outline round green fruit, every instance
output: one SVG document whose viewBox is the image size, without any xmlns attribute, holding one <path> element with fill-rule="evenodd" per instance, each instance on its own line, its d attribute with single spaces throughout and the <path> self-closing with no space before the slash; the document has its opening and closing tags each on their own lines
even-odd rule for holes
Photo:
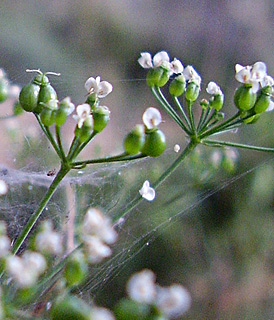
<svg viewBox="0 0 274 320">
<path fill-rule="evenodd" d="M 144 154 L 148 156 L 154 157 L 158 157 L 160 155 L 165 151 L 166 147 L 166 141 L 164 133 L 158 129 L 146 133 L 145 138 L 145 142 L 144 146 L 141 151 Z"/>
</svg>

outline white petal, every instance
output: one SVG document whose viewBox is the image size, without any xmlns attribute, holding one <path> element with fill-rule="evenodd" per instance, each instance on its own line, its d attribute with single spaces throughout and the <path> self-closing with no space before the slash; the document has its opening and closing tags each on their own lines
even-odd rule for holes
<svg viewBox="0 0 274 320">
<path fill-rule="evenodd" d="M 245 69 L 245 67 L 239 64 L 236 64 L 235 67 L 235 71 L 236 73 L 240 72 L 244 67 Z"/>
<path fill-rule="evenodd" d="M 180 150 L 180 145 L 179 144 L 175 144 L 174 146 L 174 150 L 177 154 Z"/>
<path fill-rule="evenodd" d="M 141 56 L 138 60 L 138 63 L 144 68 L 153 68 L 152 59 L 151 54 L 147 52 L 143 52 L 142 51 Z"/>
<path fill-rule="evenodd" d="M 201 78 L 197 72 L 193 67 L 193 66 L 188 65 L 184 70 L 183 73 L 184 77 L 185 75 L 186 80 L 190 82 L 193 81 L 195 81 L 199 86 L 201 83 Z"/>
<path fill-rule="evenodd" d="M 216 95 L 220 93 L 220 91 L 221 93 L 220 88 L 215 82 L 211 81 L 212 82 L 209 82 L 207 87 L 206 89 L 207 93 L 214 95 Z"/>
<path fill-rule="evenodd" d="M 90 77 L 90 79 L 89 77 L 85 83 L 85 87 L 88 92 L 89 93 L 96 92 L 97 90 L 97 81 L 96 81 L 98 77 L 96 79 L 92 77 Z M 100 77 L 99 80 L 100 82 Z"/>
<path fill-rule="evenodd" d="M 177 74 L 182 73 L 184 69 L 183 65 L 180 60 L 179 60 L 175 58 L 174 59 L 171 63 L 171 68 L 173 72 Z"/>
<path fill-rule="evenodd" d="M 255 81 L 262 81 L 265 76 L 267 75 L 266 72 L 266 64 L 262 62 L 257 62 L 253 65 L 251 73 L 252 75 L 252 80 Z"/>
<path fill-rule="evenodd" d="M 266 112 L 270 112 L 270 111 L 274 110 L 274 102 L 272 101 L 270 101 L 270 103 L 266 111 Z"/>
<path fill-rule="evenodd" d="M 153 58 L 153 63 L 154 67 L 158 67 L 162 65 L 164 62 L 168 62 L 169 64 L 170 59 L 168 53 L 165 51 L 160 51 L 162 52 L 158 52 Z"/>
<path fill-rule="evenodd" d="M 113 88 L 111 84 L 110 83 L 106 81 L 103 81 L 99 83 L 98 87 L 97 92 L 96 92 L 99 98 L 103 98 L 107 96 L 108 94 L 112 92 Z"/>
<path fill-rule="evenodd" d="M 268 86 L 272 86 L 270 87 L 274 86 L 274 80 L 271 76 L 267 75 L 266 75 L 262 81 L 261 83 L 262 87 Z"/>
<path fill-rule="evenodd" d="M 143 185 L 141 189 L 139 191 L 140 195 L 145 199 L 149 201 L 153 201 L 155 198 L 155 196 L 156 194 L 154 189 L 150 187 L 150 184 L 148 180 L 146 180 Z"/>
<path fill-rule="evenodd" d="M 251 74 L 251 67 L 249 66 L 247 66 L 242 68 L 237 72 L 236 73 L 235 77 L 238 82 L 243 83 L 250 83 L 252 75 Z"/>
<path fill-rule="evenodd" d="M 162 121 L 161 113 L 160 113 L 158 109 L 151 107 L 147 109 L 146 110 L 143 115 L 142 120 L 143 118 L 143 122 L 147 128 L 148 129 L 152 129 L 158 126 Z"/>
<path fill-rule="evenodd" d="M 8 191 L 8 186 L 4 180 L 0 180 L 0 196 L 3 195 L 5 195 Z"/>
</svg>

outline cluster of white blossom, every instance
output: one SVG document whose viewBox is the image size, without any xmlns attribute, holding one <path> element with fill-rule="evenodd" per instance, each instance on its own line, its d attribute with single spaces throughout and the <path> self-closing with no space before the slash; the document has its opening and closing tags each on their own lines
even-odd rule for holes
<svg viewBox="0 0 274 320">
<path fill-rule="evenodd" d="M 146 304 L 155 305 L 168 317 L 172 318 L 177 317 L 183 314 L 190 308 L 191 302 L 191 297 L 189 293 L 183 286 L 176 284 L 172 285 L 169 287 L 161 287 L 156 284 L 156 275 L 151 271 L 146 269 L 133 275 L 129 280 L 127 284 L 127 293 L 131 299 L 137 302 Z"/>
<path fill-rule="evenodd" d="M 101 262 L 104 258 L 109 257 L 112 253 L 112 249 L 108 246 L 116 242 L 118 236 L 115 230 L 113 229 L 111 220 L 107 217 L 102 215 L 101 211 L 95 208 L 90 208 L 87 212 L 84 218 L 81 231 L 81 237 L 83 241 L 86 254 L 89 262 L 94 264 Z"/>
</svg>

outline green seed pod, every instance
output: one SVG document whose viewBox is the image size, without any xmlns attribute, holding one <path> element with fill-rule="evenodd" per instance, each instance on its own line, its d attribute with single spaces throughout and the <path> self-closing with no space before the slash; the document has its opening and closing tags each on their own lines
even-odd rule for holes
<svg viewBox="0 0 274 320">
<path fill-rule="evenodd" d="M 186 83 L 185 78 L 183 75 L 179 75 L 170 83 L 169 88 L 169 93 L 174 96 L 176 97 L 181 96 L 184 92 L 186 87 Z"/>
<path fill-rule="evenodd" d="M 164 133 L 158 129 L 155 130 L 151 131 L 150 131 L 146 133 L 145 138 L 145 142 L 144 146 L 141 151 L 145 155 L 153 157 L 157 157 L 163 153 L 166 147 L 166 141 Z"/>
<path fill-rule="evenodd" d="M 156 86 L 161 87 L 162 87 L 168 82 L 170 77 L 169 74 L 169 70 L 163 69 L 164 70 L 161 76 L 158 81 L 157 80 Z"/>
<path fill-rule="evenodd" d="M 147 74 L 146 80 L 149 87 L 152 87 L 157 86 L 157 85 L 161 78 L 164 72 L 165 71 L 161 68 L 158 68 L 154 69 L 150 69 Z"/>
<path fill-rule="evenodd" d="M 61 126 L 65 123 L 68 116 L 74 111 L 75 107 L 73 103 L 72 104 L 71 99 L 70 97 L 66 97 L 60 102 L 59 107 L 56 112 L 56 117 L 55 119 L 56 125 L 60 127 Z"/>
<path fill-rule="evenodd" d="M 254 107 L 254 110 L 256 114 L 262 113 L 266 111 L 269 106 L 271 99 L 269 94 L 265 94 L 265 93 L 261 91 L 258 96 Z"/>
<path fill-rule="evenodd" d="M 99 106 L 92 112 L 94 123 L 94 128 L 93 126 L 94 131 L 98 133 L 102 131 L 107 125 L 110 119 L 110 113 L 109 109 L 105 106 Z"/>
<path fill-rule="evenodd" d="M 41 86 L 41 87 L 38 98 L 38 106 L 34 112 L 39 113 L 41 112 L 45 105 L 46 107 L 53 109 L 57 109 L 57 105 L 58 101 L 57 98 L 57 94 L 54 88 L 49 84 L 45 85 L 47 86 Z"/>
<path fill-rule="evenodd" d="M 40 89 L 41 88 L 37 85 L 33 83 L 28 83 L 30 84 L 25 85 L 22 89 L 19 96 L 19 100 L 20 104 L 25 111 L 30 112 L 35 112 L 33 111 L 37 108 L 38 102 L 38 97 Z"/>
<path fill-rule="evenodd" d="M 46 126 L 50 126 L 54 124 L 55 123 L 56 111 L 54 110 L 52 110 L 46 107 L 44 107 L 41 112 L 40 115 L 41 122 Z"/>
<path fill-rule="evenodd" d="M 90 94 L 87 98 L 85 103 L 89 104 L 91 107 L 91 111 L 93 111 L 96 106 L 97 99 L 98 101 L 97 94 L 95 93 L 91 93 L 93 94 Z"/>
<path fill-rule="evenodd" d="M 220 111 L 223 106 L 224 100 L 224 95 L 222 94 L 220 95 L 215 95 L 212 97 L 211 98 L 209 102 L 210 107 L 216 110 L 216 111 Z"/>
<path fill-rule="evenodd" d="M 200 90 L 200 86 L 196 83 L 194 82 L 190 82 L 187 86 L 186 92 L 185 93 L 185 97 L 187 100 L 192 102 L 196 101 L 199 95 Z"/>
<path fill-rule="evenodd" d="M 70 256 L 64 270 L 64 276 L 68 286 L 71 286 L 78 285 L 83 282 L 88 272 L 88 266 L 85 260 L 84 256 L 82 252 L 76 252 Z"/>
<path fill-rule="evenodd" d="M 147 320 L 149 315 L 150 315 L 150 306 L 148 305 L 139 303 L 132 300 L 127 299 L 123 299 L 118 302 L 114 309 L 114 313 L 117 320 Z"/>
<path fill-rule="evenodd" d="M 79 138 L 80 142 L 82 143 L 86 141 L 87 141 L 90 136 L 92 132 L 93 126 L 93 120 L 92 118 L 87 118 L 80 129 L 77 125 L 75 131 L 75 136 Z"/>
<path fill-rule="evenodd" d="M 253 92 L 251 87 L 246 86 L 242 86 L 238 88 L 237 88 L 234 95 L 234 102 L 236 106 L 239 110 L 248 110 L 252 109 L 256 101 L 257 95 L 257 94 Z"/>
<path fill-rule="evenodd" d="M 260 118 L 260 114 L 256 114 L 256 115 L 251 116 L 248 118 L 242 121 L 245 123 L 248 124 L 252 124 L 256 123 L 259 119 Z"/>
<path fill-rule="evenodd" d="M 142 125 L 136 125 L 136 127 L 130 131 L 130 132 L 126 137 L 124 140 L 124 148 L 125 152 L 131 155 L 138 154 L 144 146 L 145 140 L 144 126 Z"/>
<path fill-rule="evenodd" d="M 3 77 L 0 81 L 0 103 L 4 102 L 8 97 L 9 93 L 9 88 L 8 81 L 4 78 Z"/>
<path fill-rule="evenodd" d="M 58 298 L 57 299 L 54 303 L 51 309 L 50 314 L 50 319 L 53 320 L 90 320 L 91 318 L 91 309 L 89 305 L 88 305 L 82 300 L 74 296 L 70 295 L 66 295 Z"/>
</svg>

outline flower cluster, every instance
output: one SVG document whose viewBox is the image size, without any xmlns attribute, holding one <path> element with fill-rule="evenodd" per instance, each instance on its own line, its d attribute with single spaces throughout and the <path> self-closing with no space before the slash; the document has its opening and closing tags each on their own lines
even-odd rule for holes
<svg viewBox="0 0 274 320">
<path fill-rule="evenodd" d="M 110 256 L 112 252 L 109 245 L 115 243 L 118 237 L 116 231 L 113 229 L 111 221 L 108 217 L 104 216 L 99 210 L 94 208 L 90 208 L 87 212 L 84 218 L 81 231 L 81 237 L 83 241 L 86 255 L 89 262 L 94 264 L 101 262 L 105 258 Z"/>
<path fill-rule="evenodd" d="M 191 297 L 188 291 L 183 286 L 176 284 L 172 285 L 169 287 L 162 287 L 156 284 L 156 275 L 151 271 L 146 269 L 131 276 L 127 284 L 127 291 L 128 295 L 131 300 L 125 300 L 117 306 L 116 311 L 117 318 L 125 319 L 127 315 L 129 320 L 137 308 L 138 307 L 130 302 L 133 301 L 138 304 L 148 305 L 152 308 L 142 308 L 143 314 L 139 314 L 140 318 L 144 317 L 148 314 L 152 315 L 154 313 L 159 316 L 163 316 L 169 318 L 174 318 L 183 315 L 190 308 L 191 302 Z"/>
</svg>

